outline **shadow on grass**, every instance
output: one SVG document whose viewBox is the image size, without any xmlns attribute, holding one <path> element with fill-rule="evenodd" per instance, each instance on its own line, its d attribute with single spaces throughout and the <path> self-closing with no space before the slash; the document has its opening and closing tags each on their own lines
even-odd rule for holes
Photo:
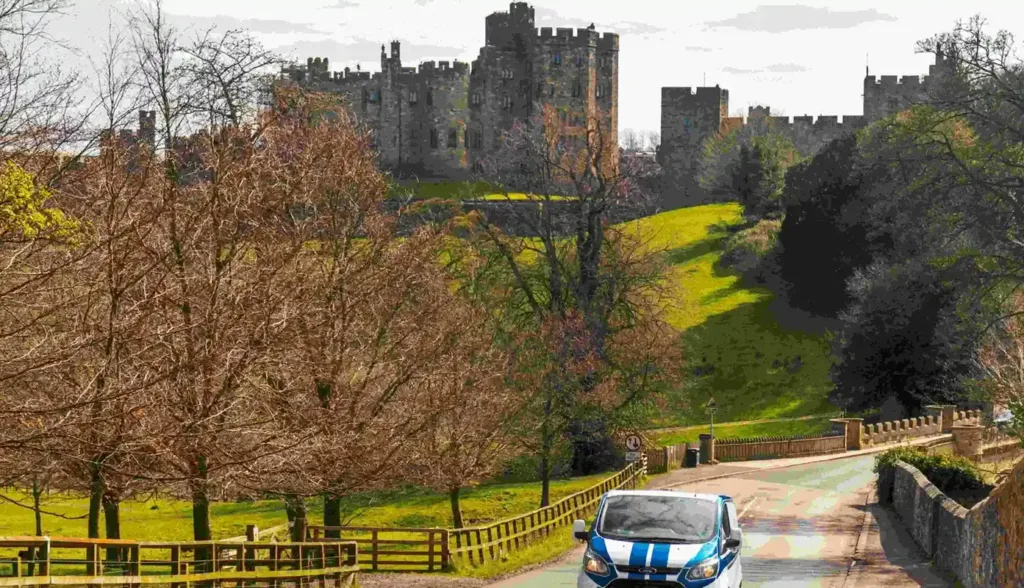
<svg viewBox="0 0 1024 588">
<path fill-rule="evenodd" d="M 686 382 L 671 395 L 670 404 L 678 424 L 700 424 L 708 418 L 700 407 L 713 395 L 719 408 L 715 419 L 722 421 L 790 417 L 831 411 L 827 398 L 829 386 L 828 373 L 828 347 L 820 337 L 786 330 L 776 323 L 769 308 L 770 297 L 759 301 L 743 304 L 729 311 L 708 317 L 704 322 L 685 331 L 682 336 L 692 374 Z M 724 297 L 741 288 L 727 288 L 720 296 Z"/>
<path fill-rule="evenodd" d="M 681 265 L 707 254 L 715 252 L 720 250 L 722 242 L 726 236 L 722 235 L 711 235 L 704 239 L 688 245 L 667 250 L 666 253 L 668 262 L 673 265 Z"/>
</svg>

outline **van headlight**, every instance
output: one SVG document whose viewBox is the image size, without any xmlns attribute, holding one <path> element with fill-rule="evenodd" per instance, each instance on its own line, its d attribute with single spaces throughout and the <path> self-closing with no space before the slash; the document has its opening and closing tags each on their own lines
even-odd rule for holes
<svg viewBox="0 0 1024 588">
<path fill-rule="evenodd" d="M 719 558 L 716 555 L 701 562 L 692 568 L 687 574 L 687 579 L 692 580 L 704 580 L 716 577 L 718 573 L 719 563 Z"/>
<path fill-rule="evenodd" d="M 605 576 L 610 572 L 607 564 L 601 557 L 589 550 L 585 553 L 584 566 L 585 571 L 601 576 Z"/>
</svg>

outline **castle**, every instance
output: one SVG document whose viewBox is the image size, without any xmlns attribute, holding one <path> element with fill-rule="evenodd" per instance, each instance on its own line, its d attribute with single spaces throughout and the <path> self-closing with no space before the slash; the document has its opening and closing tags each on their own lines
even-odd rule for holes
<svg viewBox="0 0 1024 588">
<path fill-rule="evenodd" d="M 485 44 L 471 65 L 457 61 L 423 62 L 417 67 L 402 66 L 400 42 L 392 41 L 389 54 L 381 47 L 381 72 L 351 71 L 332 72 L 327 58 L 308 58 L 306 64 L 283 67 L 278 83 L 295 83 L 304 88 L 341 95 L 357 118 L 370 129 L 382 166 L 403 173 L 414 173 L 422 177 L 449 178 L 467 177 L 498 146 L 502 132 L 549 107 L 558 112 L 569 133 L 581 133 L 591 121 L 599 123 L 601 132 L 618 143 L 618 35 L 587 29 L 535 27 L 534 9 L 523 2 L 513 2 L 508 12 L 495 12 L 485 18 Z"/>
<path fill-rule="evenodd" d="M 738 129 L 759 119 L 768 121 L 774 131 L 786 135 L 803 155 L 812 155 L 833 140 L 865 127 L 913 104 L 927 103 L 937 83 L 952 72 L 952 61 L 938 47 L 928 76 L 909 75 L 905 76 L 884 75 L 879 79 L 865 71 L 862 115 L 844 115 L 841 122 L 838 116 L 796 116 L 791 122 L 789 117 L 772 116 L 768 107 L 750 107 L 747 119 L 728 116 L 729 91 L 718 87 L 697 87 L 694 92 L 690 87 L 663 87 L 661 98 L 661 143 L 657 158 L 664 171 L 666 197 L 674 204 L 686 205 L 708 201 L 710 196 L 696 184 L 704 141 L 717 133 Z"/>
</svg>

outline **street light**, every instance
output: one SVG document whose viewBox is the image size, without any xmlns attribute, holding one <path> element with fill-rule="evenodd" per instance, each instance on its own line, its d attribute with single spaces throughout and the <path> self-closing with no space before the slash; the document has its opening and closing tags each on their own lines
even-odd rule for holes
<svg viewBox="0 0 1024 588">
<path fill-rule="evenodd" d="M 717 404 L 712 396 L 705 406 L 706 412 L 710 415 L 711 421 L 711 428 L 710 433 L 713 440 L 714 438 L 714 415 L 717 409 Z"/>
</svg>

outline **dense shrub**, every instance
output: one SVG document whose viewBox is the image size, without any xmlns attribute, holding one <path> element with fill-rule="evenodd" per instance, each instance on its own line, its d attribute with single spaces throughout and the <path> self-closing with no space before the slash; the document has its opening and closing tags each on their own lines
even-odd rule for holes
<svg viewBox="0 0 1024 588">
<path fill-rule="evenodd" d="M 775 269 L 771 255 L 775 248 L 782 222 L 781 220 L 763 219 L 752 226 L 734 233 L 724 240 L 722 262 L 736 269 L 756 282 L 763 283 L 767 280 L 769 273 Z"/>
<path fill-rule="evenodd" d="M 963 457 L 939 454 L 930 454 L 922 448 L 914 447 L 895 447 L 876 456 L 874 470 L 878 475 L 877 484 L 879 500 L 883 502 L 891 502 L 896 463 L 902 461 L 920 470 L 931 483 L 944 493 L 953 498 L 963 495 L 986 491 L 991 489 L 974 463 L 968 459 Z"/>
</svg>

